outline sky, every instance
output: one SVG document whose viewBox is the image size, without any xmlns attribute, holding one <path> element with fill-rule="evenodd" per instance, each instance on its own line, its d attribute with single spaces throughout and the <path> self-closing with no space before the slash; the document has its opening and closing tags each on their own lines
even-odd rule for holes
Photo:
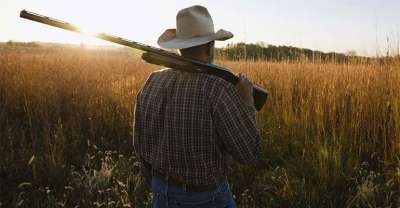
<svg viewBox="0 0 400 208">
<path fill-rule="evenodd" d="M 111 1 L 95 0 L 0 0 L 0 41 L 39 41 L 48 42 L 83 43 L 100 45 L 107 44 L 103 41 L 98 40 L 19 18 L 19 12 L 23 9 L 69 22 L 80 26 L 84 29 L 107 33 L 155 46 L 159 35 L 166 29 L 175 27 L 176 14 L 180 9 L 194 5 L 202 5 L 208 8 L 214 22 L 215 30 L 222 29 L 229 30 L 235 35 L 233 39 L 223 42 L 218 42 L 217 46 L 221 47 L 228 43 L 246 42 L 251 43 L 264 42 L 268 44 L 293 46 L 328 52 L 334 51 L 344 53 L 355 50 L 359 55 L 373 56 L 377 54 L 397 53 L 400 37 L 400 0 L 251 0 L 243 1 L 235 0 L 144 0 L 115 0 Z"/>
</svg>

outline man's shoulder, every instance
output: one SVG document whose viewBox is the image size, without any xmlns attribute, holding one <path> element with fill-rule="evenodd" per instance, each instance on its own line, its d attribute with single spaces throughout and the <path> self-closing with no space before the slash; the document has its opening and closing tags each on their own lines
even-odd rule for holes
<svg viewBox="0 0 400 208">
<path fill-rule="evenodd" d="M 149 77 L 156 76 L 158 76 L 168 74 L 174 71 L 172 70 L 174 69 L 168 68 L 164 68 L 162 69 L 156 70 L 152 72 L 151 72 Z"/>
<path fill-rule="evenodd" d="M 156 82 L 160 81 L 159 80 L 164 78 L 164 80 L 167 76 L 171 76 L 173 71 L 174 70 L 169 68 L 166 68 L 162 69 L 156 70 L 150 73 L 146 81 L 145 80 L 145 85 L 147 85 L 155 81 Z"/>
<path fill-rule="evenodd" d="M 174 69 L 170 68 L 165 68 L 157 70 L 156 70 L 150 73 L 149 78 L 157 79 L 168 78 L 166 77 L 176 76 L 178 71 Z"/>
<path fill-rule="evenodd" d="M 203 73 L 198 73 L 186 72 L 175 69 L 169 68 L 165 68 L 163 69 L 157 70 L 152 72 L 150 75 L 151 76 L 165 76 L 173 74 L 187 75 L 196 78 L 201 79 L 207 82 L 208 83 L 214 83 L 218 85 L 225 86 L 231 86 L 231 84 L 227 81 L 217 76 L 209 74 Z"/>
</svg>

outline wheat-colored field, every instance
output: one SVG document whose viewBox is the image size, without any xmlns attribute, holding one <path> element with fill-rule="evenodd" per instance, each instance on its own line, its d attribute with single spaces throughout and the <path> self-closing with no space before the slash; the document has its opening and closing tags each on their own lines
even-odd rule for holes
<svg viewBox="0 0 400 208">
<path fill-rule="evenodd" d="M 151 197 L 140 176 L 138 164 L 133 153 L 132 143 L 135 96 L 149 74 L 160 67 L 143 63 L 136 52 L 120 49 L 91 49 L 68 47 L 11 47 L 2 46 L 0 53 L 0 207 L 146 207 Z M 400 62 L 373 62 L 366 64 L 339 64 L 329 63 L 241 61 L 235 62 L 219 60 L 218 63 L 249 76 L 254 82 L 266 88 L 270 93 L 269 100 L 257 116 L 258 124 L 263 136 L 263 151 L 268 167 L 263 169 L 233 164 L 230 180 L 238 207 L 400 207 L 399 181 L 400 177 Z"/>
</svg>

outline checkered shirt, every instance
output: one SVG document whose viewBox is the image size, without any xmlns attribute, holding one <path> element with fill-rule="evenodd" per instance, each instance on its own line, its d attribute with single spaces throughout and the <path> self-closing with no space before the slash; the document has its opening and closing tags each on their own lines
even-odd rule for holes
<svg viewBox="0 0 400 208">
<path fill-rule="evenodd" d="M 184 72 L 173 69 L 163 69 L 152 73 L 138 93 L 136 98 L 134 132 L 133 142 L 136 155 L 158 171 L 178 179 L 187 184 L 202 185 L 214 183 L 214 179 L 227 175 L 228 162 L 231 157 L 240 162 L 246 164 L 256 164 L 260 157 L 260 135 L 256 125 L 256 109 L 244 103 L 241 99 L 234 85 L 216 76 L 200 73 L 192 73 Z"/>
</svg>

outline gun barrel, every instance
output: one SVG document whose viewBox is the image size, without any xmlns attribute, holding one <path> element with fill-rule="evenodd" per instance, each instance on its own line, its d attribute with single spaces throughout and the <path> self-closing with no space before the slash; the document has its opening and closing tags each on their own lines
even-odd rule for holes
<svg viewBox="0 0 400 208">
<path fill-rule="evenodd" d="M 28 11 L 24 10 L 23 9 L 20 13 L 20 17 L 41 23 L 56 27 L 74 32 L 82 33 L 86 33 L 82 29 L 70 23 L 55 19 L 45 16 Z M 168 52 L 154 47 L 153 47 L 133 41 L 118 37 L 104 33 L 98 33 L 96 34 L 87 34 L 97 38 L 112 42 L 118 44 L 130 47 L 149 52 Z"/>
<path fill-rule="evenodd" d="M 81 30 L 77 27 L 66 22 L 65 22 L 47 17 L 42 15 L 31 12 L 24 10 L 23 9 L 20 13 L 20 17 L 34 21 L 49 25 L 56 27 L 65 29 L 70 31 L 77 32 L 81 32 Z"/>
<path fill-rule="evenodd" d="M 111 35 L 104 33 L 98 33 L 94 34 L 86 34 L 106 41 L 107 41 L 137 49 L 144 51 L 158 54 L 172 58 L 180 59 L 180 60 L 188 62 L 194 62 L 198 65 L 204 64 L 202 62 L 190 59 L 185 58 L 171 52 L 158 48 L 157 48 L 137 42 L 119 37 Z M 28 11 L 22 10 L 20 13 L 20 17 L 34 21 L 63 29 L 74 32 L 85 33 L 83 30 L 76 26 L 67 22 L 55 19 Z"/>
</svg>

